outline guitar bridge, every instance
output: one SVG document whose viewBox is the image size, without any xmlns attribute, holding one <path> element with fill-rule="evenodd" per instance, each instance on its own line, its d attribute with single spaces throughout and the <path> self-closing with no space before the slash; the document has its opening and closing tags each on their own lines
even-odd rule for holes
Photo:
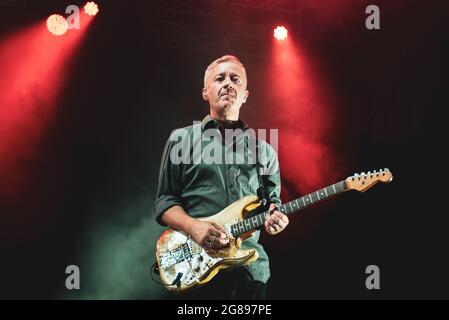
<svg viewBox="0 0 449 320">
<path fill-rule="evenodd" d="M 174 250 L 165 252 L 160 255 L 160 262 L 161 268 L 166 269 L 178 263 L 185 261 L 190 261 L 197 252 L 198 250 L 194 244 L 189 239 L 181 246 Z"/>
</svg>

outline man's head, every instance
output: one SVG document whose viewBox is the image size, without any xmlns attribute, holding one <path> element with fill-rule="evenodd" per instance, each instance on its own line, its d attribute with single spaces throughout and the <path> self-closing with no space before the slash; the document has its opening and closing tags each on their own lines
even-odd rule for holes
<svg viewBox="0 0 449 320">
<path fill-rule="evenodd" d="M 204 87 L 202 91 L 203 99 L 209 102 L 211 116 L 218 119 L 237 120 L 241 105 L 246 102 L 249 92 L 247 89 L 247 80 L 245 68 L 241 62 L 237 57 L 230 55 L 225 55 L 211 63 L 206 70 L 204 78 Z"/>
</svg>

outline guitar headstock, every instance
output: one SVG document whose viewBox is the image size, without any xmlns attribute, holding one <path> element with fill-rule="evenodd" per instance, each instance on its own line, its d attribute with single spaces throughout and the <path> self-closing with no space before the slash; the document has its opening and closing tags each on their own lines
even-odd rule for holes
<svg viewBox="0 0 449 320">
<path fill-rule="evenodd" d="M 378 171 L 374 170 L 373 172 L 368 171 L 368 173 L 363 172 L 359 174 L 355 174 L 349 177 L 345 180 L 346 186 L 349 189 L 356 190 L 360 192 L 363 192 L 367 190 L 377 183 L 380 182 L 388 183 L 392 181 L 393 177 L 389 169 L 386 168 Z"/>
</svg>

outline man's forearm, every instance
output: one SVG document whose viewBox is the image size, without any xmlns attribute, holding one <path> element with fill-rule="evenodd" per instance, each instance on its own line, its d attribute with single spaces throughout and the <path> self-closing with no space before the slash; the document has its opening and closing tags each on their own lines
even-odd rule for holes
<svg viewBox="0 0 449 320">
<path fill-rule="evenodd" d="M 163 222 L 170 227 L 184 232 L 191 235 L 192 224 L 193 226 L 196 221 L 197 220 L 189 216 L 181 206 L 176 205 L 166 210 L 163 214 L 161 218 L 162 222 Z"/>
</svg>

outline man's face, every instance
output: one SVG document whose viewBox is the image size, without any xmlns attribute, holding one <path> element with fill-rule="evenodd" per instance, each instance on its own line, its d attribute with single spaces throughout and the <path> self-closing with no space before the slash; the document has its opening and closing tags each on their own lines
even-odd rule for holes
<svg viewBox="0 0 449 320">
<path fill-rule="evenodd" d="M 231 61 L 228 61 L 218 64 L 215 68 L 210 71 L 206 80 L 206 86 L 203 90 L 203 98 L 209 102 L 211 110 L 216 114 L 237 113 L 241 106 L 246 100 L 249 93 L 247 89 L 247 80 L 243 67 L 238 64 Z"/>
</svg>

